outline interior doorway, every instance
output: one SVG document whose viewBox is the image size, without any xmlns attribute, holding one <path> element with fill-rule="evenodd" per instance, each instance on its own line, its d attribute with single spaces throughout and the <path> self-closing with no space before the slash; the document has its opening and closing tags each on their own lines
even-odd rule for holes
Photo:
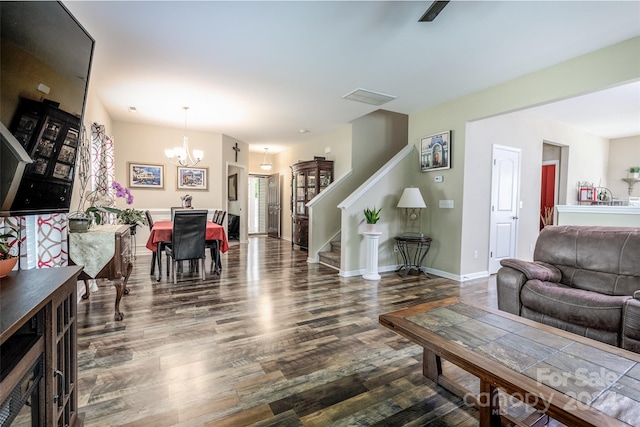
<svg viewBox="0 0 640 427">
<path fill-rule="evenodd" d="M 248 181 L 248 233 L 251 235 L 267 233 L 267 201 L 268 177 L 260 175 L 250 175 Z"/>
<path fill-rule="evenodd" d="M 493 145 L 491 197 L 490 232 L 489 274 L 495 274 L 500 267 L 500 259 L 516 258 L 516 244 L 517 240 L 520 179 L 520 167 L 521 149 L 512 147 Z"/>
<path fill-rule="evenodd" d="M 557 203 L 558 169 L 558 161 L 555 160 L 551 161 L 546 161 L 542 163 L 541 184 L 540 213 L 540 231 L 547 225 L 553 225 L 555 221 L 554 219 L 555 207 Z"/>
</svg>

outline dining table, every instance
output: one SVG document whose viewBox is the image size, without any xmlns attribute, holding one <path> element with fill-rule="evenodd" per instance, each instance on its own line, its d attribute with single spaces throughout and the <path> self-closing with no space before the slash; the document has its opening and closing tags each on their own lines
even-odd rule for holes
<svg viewBox="0 0 640 427">
<path fill-rule="evenodd" d="M 156 256 L 158 269 L 158 273 L 157 280 L 160 281 L 162 277 L 161 260 L 161 253 L 162 247 L 161 243 L 170 244 L 172 239 L 173 225 L 173 221 L 156 221 L 153 226 L 146 244 L 147 249 L 156 252 Z M 224 227 L 211 221 L 207 221 L 206 238 L 207 242 L 217 241 L 220 243 L 217 245 L 219 252 L 225 253 L 229 250 L 229 246 Z"/>
</svg>

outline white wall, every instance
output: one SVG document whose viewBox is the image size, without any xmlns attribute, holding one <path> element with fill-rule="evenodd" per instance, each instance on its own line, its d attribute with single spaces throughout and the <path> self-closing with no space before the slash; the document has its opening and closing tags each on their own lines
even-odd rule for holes
<svg viewBox="0 0 640 427">
<path fill-rule="evenodd" d="M 640 79 L 640 36 L 632 39 L 455 100 L 411 114 L 409 118 L 409 144 L 418 145 L 420 137 L 448 129 L 452 130 L 452 169 L 437 174 L 444 175 L 444 182 L 436 184 L 432 181 L 433 173 L 425 173 L 428 190 L 424 195 L 432 205 L 440 199 L 454 200 L 455 209 L 435 209 L 432 213 L 431 227 L 427 232 L 437 241 L 442 242 L 442 251 L 434 261 L 433 268 L 456 274 L 463 278 L 478 271 L 478 263 L 470 256 L 474 248 L 483 249 L 488 247 L 488 220 L 479 217 L 478 194 L 485 199 L 490 195 L 486 191 L 490 165 L 476 161 L 473 156 L 482 155 L 466 137 L 466 123 L 550 102 L 599 90 Z M 578 177 L 575 169 L 570 167 L 568 185 Z M 602 169 L 597 176 L 603 176 Z M 514 140 L 520 135 L 513 135 Z"/>
<path fill-rule="evenodd" d="M 474 221 L 462 232 L 471 238 L 462 245 L 462 259 L 471 273 L 486 271 L 489 260 L 489 237 L 492 148 L 494 144 L 508 146 L 521 149 L 521 169 L 520 200 L 522 204 L 518 217 L 518 236 L 516 256 L 523 259 L 531 259 L 530 245 L 534 245 L 539 231 L 539 217 L 543 144 L 548 141 L 569 147 L 568 181 L 566 193 L 569 200 L 559 202 L 563 204 L 576 204 L 576 184 L 578 180 L 597 182 L 605 176 L 608 157 L 609 141 L 564 125 L 540 119 L 524 111 L 504 115 L 469 123 L 466 132 L 467 143 L 465 169 L 474 171 L 473 179 L 465 179 L 465 190 L 469 192 L 465 199 L 465 208 L 473 210 Z M 476 249 L 479 255 L 478 259 L 473 259 L 473 253 Z"/>
<path fill-rule="evenodd" d="M 609 161 L 607 167 L 607 187 L 611 190 L 614 197 L 619 198 L 629 198 L 628 185 L 621 179 L 627 177 L 627 173 L 630 166 L 640 166 L 640 135 L 631 137 L 614 139 L 610 140 L 610 150 Z M 636 197 L 640 197 L 640 183 L 634 185 L 631 196 Z"/>
</svg>

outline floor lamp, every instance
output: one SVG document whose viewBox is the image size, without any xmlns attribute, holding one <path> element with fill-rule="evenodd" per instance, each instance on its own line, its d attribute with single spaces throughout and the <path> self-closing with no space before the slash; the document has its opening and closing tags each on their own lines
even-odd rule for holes
<svg viewBox="0 0 640 427">
<path fill-rule="evenodd" d="M 397 206 L 399 208 L 404 208 L 406 213 L 405 220 L 405 232 L 420 232 L 421 224 L 421 208 L 427 208 L 419 188 L 410 187 L 404 189 Z"/>
</svg>

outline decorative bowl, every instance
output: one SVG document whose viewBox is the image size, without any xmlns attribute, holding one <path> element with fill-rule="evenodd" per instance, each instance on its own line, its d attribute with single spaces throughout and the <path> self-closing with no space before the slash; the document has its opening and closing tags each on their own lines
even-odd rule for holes
<svg viewBox="0 0 640 427">
<path fill-rule="evenodd" d="M 7 276 L 13 269 L 17 263 L 18 259 L 18 257 L 14 257 L 8 259 L 0 260 L 0 278 L 3 278 Z"/>
</svg>

